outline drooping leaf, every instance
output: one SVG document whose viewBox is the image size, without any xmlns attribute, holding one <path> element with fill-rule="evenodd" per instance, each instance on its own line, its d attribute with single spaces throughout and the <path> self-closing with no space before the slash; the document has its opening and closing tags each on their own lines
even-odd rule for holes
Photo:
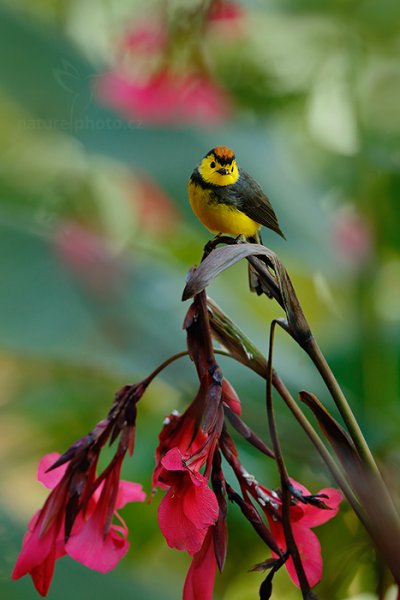
<svg viewBox="0 0 400 600">
<path fill-rule="evenodd" d="M 264 454 L 269 457 L 274 458 L 274 454 L 272 450 L 252 431 L 244 421 L 227 406 L 225 404 L 224 408 L 224 412 L 232 426 L 238 433 L 252 445 L 259 450 Z"/>
<path fill-rule="evenodd" d="M 217 277 L 221 273 L 241 260 L 251 255 L 261 254 L 265 256 L 269 256 L 274 254 L 264 246 L 257 244 L 233 244 L 214 249 L 202 262 L 197 269 L 193 270 L 189 273 L 186 285 L 182 295 L 182 300 L 186 300 L 192 297 L 207 287 L 211 281 Z"/>
</svg>

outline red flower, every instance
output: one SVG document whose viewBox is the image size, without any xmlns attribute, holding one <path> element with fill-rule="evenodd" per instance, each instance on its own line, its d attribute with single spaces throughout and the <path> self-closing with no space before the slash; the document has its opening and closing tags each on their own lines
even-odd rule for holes
<svg viewBox="0 0 400 600">
<path fill-rule="evenodd" d="M 311 529 L 328 521 L 337 514 L 342 497 L 341 492 L 333 488 L 328 488 L 320 491 L 316 496 L 323 495 L 323 502 L 330 508 L 326 509 L 310 504 L 297 503 L 290 507 L 290 520 L 293 534 L 303 565 L 308 582 L 312 589 L 322 578 L 322 560 L 320 544 L 318 539 Z M 267 502 L 265 510 L 270 526 L 271 531 L 279 547 L 285 552 L 286 544 L 283 526 L 281 521 L 269 511 Z M 288 572 L 295 585 L 300 586 L 291 556 L 285 563 Z M 271 499 L 271 503 L 276 505 L 279 513 L 281 512 L 281 500 L 268 490 L 261 488 Z M 309 496 L 310 492 L 303 486 L 292 479 L 291 484 L 305 496 Z"/>
<path fill-rule="evenodd" d="M 66 554 L 85 565 L 98 571 L 105 572 L 113 568 L 128 549 L 127 528 L 116 511 L 130 501 L 143 501 L 146 497 L 140 485 L 119 480 L 120 463 L 110 471 L 91 498 L 84 516 L 80 513 L 73 526 L 71 535 L 66 543 L 64 534 L 65 512 L 68 500 L 68 478 L 64 477 L 67 470 L 68 462 L 49 472 L 45 472 L 59 458 L 59 454 L 53 453 L 43 457 L 39 464 L 38 473 L 38 480 L 48 488 L 53 490 L 41 510 L 37 512 L 29 524 L 28 531 L 23 540 L 23 546 L 12 573 L 12 578 L 17 579 L 29 573 L 38 592 L 44 597 L 47 593 L 53 576 L 55 560 Z M 122 527 L 112 524 L 113 513 L 122 521 Z"/>
<path fill-rule="evenodd" d="M 215 524 L 218 518 L 219 510 L 218 504 L 215 494 L 207 485 L 207 480 L 196 468 L 195 464 L 188 466 L 178 448 L 173 448 L 162 458 L 161 462 L 163 469 L 160 473 L 159 478 L 169 489 L 159 506 L 158 515 L 160 528 L 169 546 L 181 550 L 186 550 L 189 554 L 193 555 L 199 552 L 210 526 Z"/>
<path fill-rule="evenodd" d="M 214 528 L 210 527 L 199 552 L 194 555 L 192 562 L 186 577 L 183 593 L 183 600 L 212 600 L 215 575 L 217 566 L 214 548 Z"/>
<path fill-rule="evenodd" d="M 156 465 L 152 478 L 153 488 L 158 487 L 164 489 L 168 487 L 162 478 L 160 480 L 160 474 L 164 469 L 162 462 L 163 457 L 172 449 L 179 449 L 182 455 L 187 457 L 190 455 L 198 455 L 199 452 L 206 447 L 206 443 L 208 436 L 199 428 L 196 433 L 195 405 L 193 402 L 188 408 L 182 416 L 175 412 L 165 418 L 163 428 L 159 435 L 159 444 L 156 450 Z"/>
<path fill-rule="evenodd" d="M 128 119 L 154 123 L 194 123 L 212 126 L 222 121 L 230 113 L 230 104 L 227 94 L 213 81 L 205 76 L 192 73 L 182 74 L 173 73 L 168 70 L 164 70 L 150 77 L 146 82 L 131 81 L 121 72 L 112 72 L 104 75 L 97 84 L 97 92 L 100 98 L 120 112 Z"/>
</svg>

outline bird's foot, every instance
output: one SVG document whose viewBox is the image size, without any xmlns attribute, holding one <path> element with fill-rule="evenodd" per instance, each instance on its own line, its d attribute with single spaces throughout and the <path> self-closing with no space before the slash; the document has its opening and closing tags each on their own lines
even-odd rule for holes
<svg viewBox="0 0 400 600">
<path fill-rule="evenodd" d="M 213 251 L 218 244 L 221 237 L 221 233 L 216 236 L 211 240 L 209 240 L 206 244 L 203 249 L 203 254 L 202 261 Z"/>
<path fill-rule="evenodd" d="M 233 238 L 229 236 L 218 233 L 213 239 L 208 241 L 204 247 L 202 261 L 220 244 L 226 244 L 228 245 L 238 243 L 236 240 L 239 238 Z M 242 236 L 237 236 L 240 237 Z"/>
</svg>

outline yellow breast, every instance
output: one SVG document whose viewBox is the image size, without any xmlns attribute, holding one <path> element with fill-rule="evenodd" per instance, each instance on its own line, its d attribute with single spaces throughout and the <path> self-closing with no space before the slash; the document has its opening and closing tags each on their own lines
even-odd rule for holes
<svg viewBox="0 0 400 600">
<path fill-rule="evenodd" d="M 209 191 L 203 188 L 191 180 L 188 187 L 189 197 L 190 203 L 193 211 L 197 217 L 207 229 L 214 233 L 221 233 L 235 236 L 242 235 L 249 237 L 254 236 L 261 226 L 244 213 L 232 206 L 215 201 Z"/>
</svg>

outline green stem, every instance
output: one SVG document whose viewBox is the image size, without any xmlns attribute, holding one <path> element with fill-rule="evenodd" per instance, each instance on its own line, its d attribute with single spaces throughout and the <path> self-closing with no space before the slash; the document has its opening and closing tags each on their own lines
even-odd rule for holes
<svg viewBox="0 0 400 600">
<path fill-rule="evenodd" d="M 303 347 L 314 363 L 328 388 L 344 421 L 348 429 L 348 431 L 362 459 L 376 475 L 381 476 L 373 456 L 347 400 L 342 391 L 315 339 L 311 338 Z"/>
</svg>

